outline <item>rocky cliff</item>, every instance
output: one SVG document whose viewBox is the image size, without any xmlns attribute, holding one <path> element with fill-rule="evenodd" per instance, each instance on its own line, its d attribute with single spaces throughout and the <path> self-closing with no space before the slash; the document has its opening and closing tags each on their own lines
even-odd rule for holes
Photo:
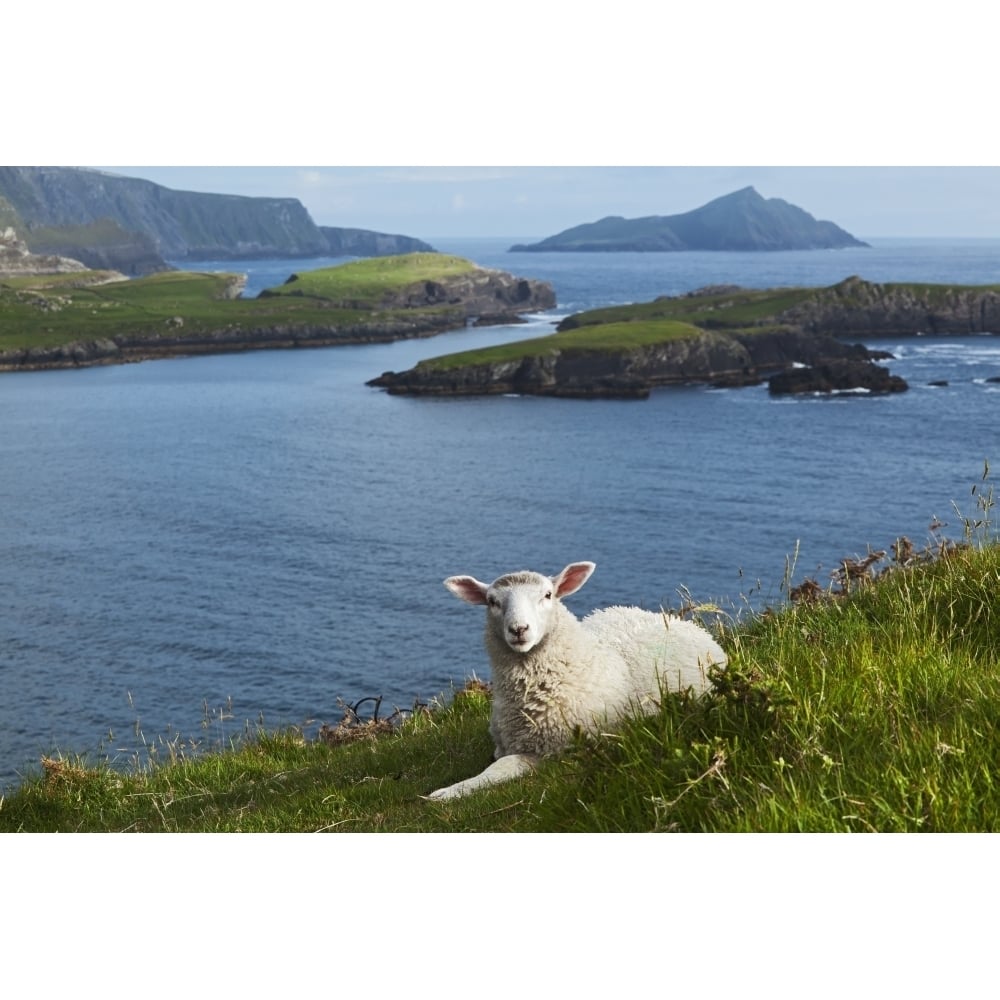
<svg viewBox="0 0 1000 1000">
<path fill-rule="evenodd" d="M 79 274 L 0 286 L 0 315 L 5 316 L 4 350 L 0 350 L 0 372 L 75 367 L 174 356 L 273 348 L 311 347 L 393 341 L 406 338 L 427 337 L 477 321 L 513 321 L 519 313 L 551 308 L 556 301 L 551 285 L 480 267 L 469 261 L 431 252 L 351 262 L 302 274 L 256 298 L 237 301 L 246 279 L 240 274 L 170 272 L 127 281 L 124 276 L 86 270 L 72 261 Z M 93 287 L 117 277 L 118 282 L 107 289 Z M 14 246 L 10 254 L 28 252 Z"/>
<path fill-rule="evenodd" d="M 832 222 L 818 220 L 802 209 L 778 198 L 765 199 L 751 186 L 717 199 L 690 212 L 669 216 L 654 216 L 632 219 L 614 216 L 572 228 L 533 244 L 519 244 L 509 248 L 513 252 L 576 251 L 683 251 L 687 250 L 744 251 L 823 249 L 868 246 Z"/>
<path fill-rule="evenodd" d="M 403 284 L 393 283 L 380 290 L 374 303 L 371 288 L 360 285 L 344 294 L 326 294 L 326 299 L 331 306 L 346 309 L 370 309 L 374 306 L 381 310 L 409 310 L 433 307 L 446 310 L 460 323 L 475 321 L 480 323 L 517 322 L 520 314 L 543 311 L 556 306 L 555 290 L 549 283 L 515 276 L 506 272 L 470 265 L 459 273 L 441 275 Z M 294 273 L 282 286 L 262 291 L 259 298 L 266 299 L 282 296 L 315 295 L 315 287 L 308 274 L 302 278 Z M 450 259 L 441 255 L 442 263 Z"/>
<path fill-rule="evenodd" d="M 607 396 L 644 397 L 653 387 L 693 381 L 724 386 L 759 384 L 785 371 L 792 374 L 773 383 L 776 392 L 867 390 L 872 393 L 905 391 L 905 381 L 866 361 L 888 356 L 844 339 L 894 336 L 1000 333 L 1000 286 L 951 286 L 920 284 L 877 284 L 853 277 L 828 288 L 792 288 L 756 290 L 720 285 L 644 303 L 598 309 L 565 318 L 553 336 L 505 346 L 502 360 L 463 358 L 460 364 L 445 358 L 424 362 L 407 372 L 388 372 L 369 383 L 399 394 L 458 395 L 508 393 L 598 397 Z M 645 346 L 626 346 L 637 328 L 644 331 Z M 590 350 L 573 343 L 572 336 L 587 332 Z M 678 337 L 676 323 L 684 323 L 688 332 Z"/>
<path fill-rule="evenodd" d="M 10 226 L 0 230 L 0 277 L 25 276 L 51 274 L 69 274 L 88 271 L 86 265 L 77 260 L 53 254 L 33 254 Z"/>
<path fill-rule="evenodd" d="M 465 318 L 483 324 L 516 322 L 519 314 L 544 311 L 556 307 L 556 297 L 553 287 L 547 282 L 518 277 L 499 270 L 478 267 L 466 273 L 439 280 L 426 281 L 403 290 L 386 295 L 382 302 L 384 308 L 415 308 L 446 305 L 457 306 L 464 311 Z"/>
<path fill-rule="evenodd" d="M 590 398 L 646 398 L 653 387 L 706 382 L 725 387 L 760 383 L 771 374 L 797 364 L 816 365 L 839 359 L 865 360 L 869 355 L 865 346 L 846 344 L 834 338 L 789 331 L 754 334 L 739 334 L 704 331 L 695 336 L 627 350 L 560 349 L 557 336 L 552 338 L 552 349 L 546 353 L 505 361 L 445 369 L 427 363 L 402 373 L 387 372 L 367 384 L 387 389 L 391 394 L 424 395 L 484 395 L 509 393 Z"/>
<path fill-rule="evenodd" d="M 395 234 L 388 234 L 360 229 L 320 226 L 319 229 L 326 240 L 329 254 L 335 256 L 355 256 L 364 257 L 383 256 L 416 252 L 434 252 L 434 248 L 423 241 L 412 237 Z"/>
<path fill-rule="evenodd" d="M 114 266 L 132 275 L 166 269 L 165 260 L 234 260 L 267 257 L 306 257 L 344 254 L 366 256 L 429 247 L 405 247 L 411 238 L 358 230 L 342 230 L 317 226 L 303 205 L 296 198 L 273 198 L 176 191 L 142 179 L 124 177 L 87 169 L 63 167 L 0 167 L 0 193 L 19 215 L 21 237 L 36 252 L 63 252 L 72 244 L 77 258 L 94 267 Z"/>
<path fill-rule="evenodd" d="M 1000 332 L 1000 288 L 991 287 L 872 283 L 854 276 L 830 288 L 819 290 L 812 296 L 782 313 L 780 319 L 808 332 L 822 332 L 838 336 L 863 336 L 952 335 Z"/>
</svg>

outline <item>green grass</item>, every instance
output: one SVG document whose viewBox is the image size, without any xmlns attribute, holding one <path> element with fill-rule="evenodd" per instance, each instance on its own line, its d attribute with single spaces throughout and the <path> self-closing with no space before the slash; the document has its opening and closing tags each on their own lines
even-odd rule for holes
<svg viewBox="0 0 1000 1000">
<path fill-rule="evenodd" d="M 369 301 L 375 306 L 386 293 L 396 292 L 415 284 L 470 273 L 477 268 L 470 261 L 454 256 L 435 253 L 419 252 L 409 254 L 356 261 L 334 267 L 314 270 L 298 275 L 297 280 L 267 290 L 268 295 L 289 297 L 305 296 L 336 301 Z"/>
<path fill-rule="evenodd" d="M 599 326 L 587 326 L 540 337 L 465 352 L 461 352 L 421 361 L 417 367 L 423 369 L 447 370 L 468 366 L 499 363 L 544 355 L 556 350 L 615 351 L 645 347 L 674 340 L 697 336 L 701 331 L 689 324 L 675 321 L 642 321 L 604 324 Z"/>
<path fill-rule="evenodd" d="M 1 831 L 677 831 L 717 832 L 1000 831 L 1000 780 L 996 775 L 1000 725 L 1000 545 L 951 546 L 935 559 L 905 558 L 875 579 L 875 568 L 814 599 L 728 625 L 721 636 L 732 662 L 703 700 L 668 695 L 653 715 L 637 716 L 597 736 L 581 737 L 559 758 L 545 761 L 534 775 L 457 800 L 428 801 L 427 792 L 478 772 L 491 760 L 488 693 L 476 687 L 430 713 L 418 712 L 398 727 L 354 727 L 355 739 L 334 747 L 290 731 L 253 734 L 229 750 L 189 756 L 167 746 L 157 760 L 126 772 L 73 759 L 49 761 L 43 777 L 29 778 L 0 804 Z"/>
<path fill-rule="evenodd" d="M 569 316 L 559 326 L 560 331 L 586 326 L 656 320 L 679 320 L 699 326 L 712 326 L 720 328 L 738 328 L 752 324 L 762 319 L 771 318 L 809 298 L 815 293 L 812 289 L 795 288 L 760 291 L 744 289 L 737 291 L 665 298 L 647 302 L 591 310 Z"/>
<path fill-rule="evenodd" d="M 123 336 L 186 338 L 226 330 L 282 327 L 288 336 L 297 328 L 333 328 L 371 321 L 373 311 L 387 319 L 404 311 L 380 308 L 385 293 L 421 281 L 435 280 L 476 268 L 471 262 L 445 255 L 427 253 L 366 260 L 302 273 L 297 282 L 270 290 L 273 294 L 255 299 L 229 299 L 223 294 L 235 275 L 168 272 L 106 284 L 95 284 L 102 272 L 0 279 L 0 351 L 52 346 Z M 447 306 L 406 309 L 404 315 L 433 317 L 447 311 Z"/>
</svg>

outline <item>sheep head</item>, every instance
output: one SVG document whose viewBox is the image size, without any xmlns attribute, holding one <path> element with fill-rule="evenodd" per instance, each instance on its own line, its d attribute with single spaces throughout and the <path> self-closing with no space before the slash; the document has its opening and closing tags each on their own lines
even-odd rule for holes
<svg viewBox="0 0 1000 1000">
<path fill-rule="evenodd" d="M 489 585 L 469 576 L 454 576 L 445 580 L 444 585 L 459 598 L 467 603 L 487 606 L 488 627 L 515 652 L 527 653 L 546 636 L 553 610 L 560 598 L 570 595 L 580 589 L 594 571 L 596 564 L 589 562 L 571 563 L 553 578 L 535 572 L 524 571 L 503 575 Z"/>
</svg>

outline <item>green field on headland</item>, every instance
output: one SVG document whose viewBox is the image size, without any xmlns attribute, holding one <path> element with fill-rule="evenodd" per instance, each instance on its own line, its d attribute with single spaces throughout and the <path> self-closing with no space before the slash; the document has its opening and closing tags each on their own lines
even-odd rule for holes
<svg viewBox="0 0 1000 1000">
<path fill-rule="evenodd" d="M 905 391 L 906 382 L 873 363 L 885 355 L 865 345 L 872 339 L 918 336 L 959 336 L 1000 333 L 1000 285 L 877 284 L 853 276 L 832 286 L 820 288 L 749 289 L 731 285 L 714 285 L 676 296 L 662 296 L 652 301 L 599 308 L 565 317 L 554 334 L 455 354 L 427 358 L 405 372 L 385 372 L 367 383 L 395 394 L 454 396 L 504 394 L 559 396 L 575 398 L 647 398 L 653 388 L 696 383 L 733 387 L 762 384 L 785 372 L 805 367 L 811 370 L 787 387 L 776 379 L 773 391 L 862 391 L 866 393 Z"/>
<path fill-rule="evenodd" d="M 664 343 L 697 335 L 700 331 L 690 324 L 671 320 L 665 321 L 645 321 L 614 323 L 576 328 L 554 336 L 550 335 L 464 352 L 459 352 L 422 361 L 417 366 L 421 369 L 448 370 L 472 365 L 495 364 L 541 356 L 556 350 L 618 351 Z"/>
<path fill-rule="evenodd" d="M 652 301 L 593 309 L 564 318 L 554 335 L 420 361 L 419 369 L 449 370 L 466 366 L 511 362 L 556 350 L 628 351 L 712 331 L 745 335 L 795 331 L 842 336 L 931 333 L 950 334 L 1000 332 L 1000 286 L 950 286 L 927 284 L 876 284 L 853 277 L 828 288 L 783 288 L 759 290 L 726 286 L 712 286 L 682 295 L 661 297 Z"/>
<path fill-rule="evenodd" d="M 244 279 L 239 275 L 169 271 L 125 281 L 111 272 L 90 271 L 0 278 L 0 363 L 7 368 L 61 366 L 72 363 L 104 363 L 144 356 L 143 349 L 159 354 L 184 353 L 186 348 L 228 350 L 250 347 L 384 340 L 428 334 L 464 324 L 478 292 L 490 291 L 489 302 L 497 301 L 496 289 L 516 286 L 519 279 L 480 269 L 462 258 L 433 253 L 366 259 L 302 273 L 250 300 L 238 297 Z M 78 345 L 74 355 L 44 355 L 44 349 Z M 539 307 L 534 300 L 523 302 L 524 312 Z M 95 341 L 104 345 L 104 350 L 93 351 Z M 31 357 L 19 357 L 16 352 L 34 352 Z"/>
<path fill-rule="evenodd" d="M 578 741 L 531 776 L 457 800 L 428 801 L 428 792 L 479 772 L 491 759 L 489 691 L 477 682 L 434 711 L 417 709 L 400 724 L 352 716 L 308 739 L 301 731 L 249 732 L 229 750 L 201 753 L 161 740 L 128 772 L 72 758 L 46 759 L 41 776 L 29 779 L 0 802 L 0 831 L 450 831 L 935 832 L 1000 830 L 1000 783 L 996 776 L 1000 705 L 1000 547 L 989 537 L 993 490 L 974 492 L 978 513 L 966 518 L 966 540 L 917 551 L 905 538 L 863 560 L 844 560 L 832 585 L 808 581 L 793 590 L 789 605 L 721 628 L 731 665 L 703 700 L 667 695 L 658 711 Z"/>
<path fill-rule="evenodd" d="M 414 253 L 405 255 L 378 258 L 299 273 L 294 279 L 266 291 L 265 297 L 275 296 L 294 297 L 306 296 L 334 302 L 353 300 L 377 306 L 385 293 L 393 293 L 419 282 L 439 282 L 445 279 L 471 274 L 477 267 L 466 259 L 438 253 Z"/>
</svg>

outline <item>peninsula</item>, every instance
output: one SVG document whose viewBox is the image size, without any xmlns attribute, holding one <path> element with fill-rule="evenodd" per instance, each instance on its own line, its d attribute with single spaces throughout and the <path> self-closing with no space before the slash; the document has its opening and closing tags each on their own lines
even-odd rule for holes
<svg viewBox="0 0 1000 1000">
<path fill-rule="evenodd" d="M 522 314 L 553 308 L 556 300 L 552 285 L 477 266 L 465 259 L 439 253 L 420 253 L 367 259 L 297 274 L 253 299 L 243 299 L 244 275 L 167 271 L 129 280 L 115 271 L 92 271 L 64 258 L 32 255 L 8 228 L 0 242 L 0 372 L 76 367 L 176 356 L 249 350 L 383 342 L 431 335 L 471 324 L 512 323 Z"/>
<path fill-rule="evenodd" d="M 511 393 L 586 398 L 646 398 L 654 387 L 695 383 L 726 387 L 760 384 L 783 372 L 804 367 L 817 369 L 813 381 L 801 376 L 771 385 L 774 392 L 839 391 L 898 392 L 907 386 L 872 362 L 886 356 L 844 338 L 1000 332 L 1000 286 L 949 286 L 922 284 L 875 284 L 853 276 L 831 287 L 754 290 L 730 286 L 712 286 L 680 296 L 659 298 L 651 302 L 594 310 L 566 317 L 553 335 L 426 360 L 404 373 L 386 372 L 368 384 L 397 394 L 455 396 Z"/>
<path fill-rule="evenodd" d="M 690 212 L 668 216 L 654 216 L 632 219 L 614 216 L 571 228 L 533 244 L 518 244 L 510 247 L 510 252 L 683 251 L 761 251 L 831 249 L 869 246 L 831 222 L 817 220 L 804 210 L 778 198 L 765 199 L 751 186 L 712 201 Z"/>
</svg>

